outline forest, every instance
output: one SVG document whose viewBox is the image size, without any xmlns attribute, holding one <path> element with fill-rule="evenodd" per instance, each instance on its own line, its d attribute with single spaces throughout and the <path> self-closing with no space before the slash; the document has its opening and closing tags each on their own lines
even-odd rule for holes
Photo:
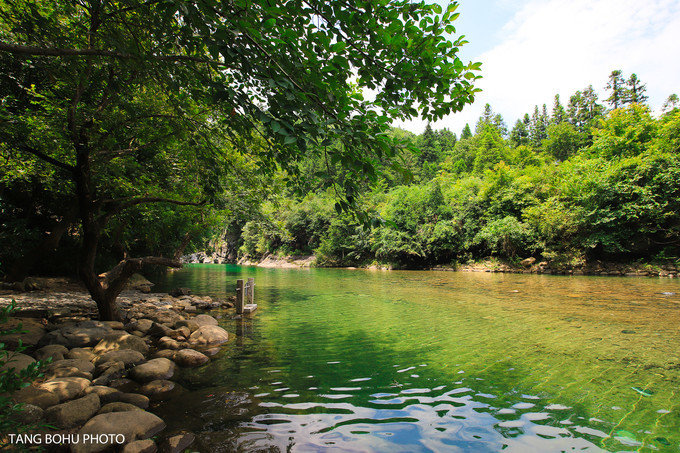
<svg viewBox="0 0 680 453">
<path fill-rule="evenodd" d="M 420 136 L 396 128 L 389 132 L 408 144 L 395 162 L 384 163 L 384 175 L 376 184 L 364 184 L 358 201 L 363 211 L 372 213 L 373 224 L 359 221 L 350 213 L 336 212 L 335 201 L 345 177 L 339 165 L 327 167 L 323 159 L 308 159 L 302 164 L 301 175 L 307 185 L 297 192 L 283 188 L 261 205 L 257 217 L 232 226 L 239 256 L 258 259 L 268 255 L 293 255 L 316 254 L 318 266 L 388 265 L 399 268 L 420 268 L 438 265 L 452 266 L 493 256 L 511 263 L 531 256 L 551 263 L 555 268 L 575 268 L 595 259 L 617 262 L 674 262 L 680 255 L 680 107 L 677 95 L 670 95 L 664 104 L 662 114 L 655 118 L 647 104 L 646 87 L 634 74 L 625 79 L 619 70 L 611 72 L 606 89 L 607 97 L 601 101 L 592 85 L 573 94 L 564 106 L 557 94 L 550 109 L 545 103 L 508 128 L 502 117 L 487 104 L 473 131 L 467 124 L 459 136 L 448 129 L 434 130 L 429 124 Z M 330 188 L 308 185 L 316 172 L 331 171 L 336 184 Z"/>
</svg>

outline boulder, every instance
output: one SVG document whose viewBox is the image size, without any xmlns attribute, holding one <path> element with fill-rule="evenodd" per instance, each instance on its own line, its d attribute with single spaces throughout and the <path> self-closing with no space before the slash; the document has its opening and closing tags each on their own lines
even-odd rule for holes
<svg viewBox="0 0 680 453">
<path fill-rule="evenodd" d="M 0 371 L 4 371 L 6 370 L 13 369 L 17 372 L 24 370 L 30 365 L 36 362 L 33 358 L 25 354 L 19 353 L 14 353 L 10 352 L 6 358 L 7 362 L 0 367 Z"/>
<path fill-rule="evenodd" d="M 130 332 L 134 331 L 138 331 L 145 334 L 149 331 L 154 323 L 152 320 L 143 318 L 130 323 L 126 326 L 126 330 Z"/>
<path fill-rule="evenodd" d="M 76 427 L 81 425 L 91 418 L 100 408 L 100 402 L 99 398 L 94 392 L 83 397 L 61 404 L 51 407 L 45 411 L 45 417 L 47 422 L 59 428 L 64 429 Z"/>
<path fill-rule="evenodd" d="M 146 317 L 157 323 L 161 324 L 174 325 L 176 322 L 184 319 L 185 318 L 174 311 L 167 309 L 156 309 L 153 311 L 148 313 Z"/>
<path fill-rule="evenodd" d="M 202 365 L 208 362 L 209 360 L 208 356 L 198 351 L 191 349 L 183 349 L 175 353 L 173 359 L 179 366 L 186 367 L 197 367 Z"/>
<path fill-rule="evenodd" d="M 175 365 L 171 360 L 164 358 L 156 358 L 145 363 L 134 367 L 130 372 L 130 376 L 136 381 L 144 383 L 159 379 L 169 379 L 174 375 Z"/>
<path fill-rule="evenodd" d="M 143 385 L 140 390 L 143 394 L 147 396 L 152 400 L 164 399 L 171 395 L 181 392 L 183 389 L 177 384 L 168 380 L 154 380 Z"/>
<path fill-rule="evenodd" d="M 91 382 L 85 378 L 75 377 L 66 377 L 62 378 L 57 378 L 41 383 L 38 387 L 44 390 L 51 392 L 58 397 L 60 403 L 62 402 L 76 398 L 83 394 L 86 388 L 90 386 Z"/>
<path fill-rule="evenodd" d="M 144 340 L 136 336 L 121 332 L 117 332 L 106 335 L 94 348 L 93 353 L 100 355 L 111 351 L 129 349 L 137 351 L 143 354 L 147 354 L 149 349 L 148 346 Z"/>
<path fill-rule="evenodd" d="M 104 386 L 109 384 L 113 380 L 121 378 L 125 370 L 125 366 L 123 362 L 118 361 L 116 362 L 106 362 L 102 364 L 97 367 L 98 376 L 93 382 L 94 385 L 100 386 Z"/>
<path fill-rule="evenodd" d="M 0 335 L 0 342 L 4 343 L 8 349 L 13 350 L 19 345 L 19 340 L 21 340 L 21 344 L 25 346 L 34 346 L 40 343 L 41 338 L 45 336 L 46 330 L 43 324 L 34 318 L 18 318 L 10 317 L 3 325 L 3 330 L 7 331 L 12 329 L 19 328 L 19 332 L 4 335 Z"/>
<path fill-rule="evenodd" d="M 112 329 L 98 321 L 85 321 L 72 325 L 63 327 L 50 332 L 41 338 L 40 343 L 45 345 L 50 344 L 61 344 L 70 348 L 90 346 L 94 345 L 101 341 L 104 337 L 112 332 Z"/>
<path fill-rule="evenodd" d="M 114 363 L 118 361 L 123 362 L 126 368 L 136 365 L 144 361 L 144 355 L 140 352 L 136 350 L 128 349 L 121 349 L 119 350 L 111 351 L 104 353 L 95 360 L 97 364 L 102 363 L 109 362 L 113 361 Z"/>
<path fill-rule="evenodd" d="M 187 327 L 189 329 L 190 333 L 195 331 L 199 328 L 201 327 L 197 322 L 192 319 L 186 319 L 188 320 L 183 320 L 179 321 L 174 325 L 176 330 L 183 327 Z"/>
<path fill-rule="evenodd" d="M 121 453 L 156 453 L 157 449 L 156 445 L 152 439 L 141 440 L 135 441 L 125 445 Z"/>
<path fill-rule="evenodd" d="M 12 394 L 12 398 L 15 402 L 33 405 L 37 406 L 43 409 L 56 405 L 60 402 L 59 397 L 55 394 L 48 390 L 43 389 L 34 385 L 30 385 L 17 391 Z"/>
<path fill-rule="evenodd" d="M 98 415 L 89 420 L 78 433 L 81 440 L 87 435 L 93 436 L 102 433 L 109 433 L 124 434 L 126 444 L 137 440 L 151 437 L 163 430 L 166 426 L 162 419 L 151 413 L 144 411 L 125 411 L 123 412 L 114 412 Z M 71 449 L 73 453 L 92 453 L 106 450 L 113 445 L 110 443 L 88 443 L 82 442 L 75 444 L 71 444 Z"/>
<path fill-rule="evenodd" d="M 189 342 L 193 344 L 206 345 L 216 345 L 224 343 L 228 340 L 228 334 L 225 330 L 218 326 L 212 325 L 204 325 L 191 334 Z"/>
<path fill-rule="evenodd" d="M 137 406 L 129 403 L 119 402 L 112 402 L 104 405 L 98 412 L 98 414 L 114 412 L 120 412 L 136 410 L 144 410 Z"/>
<path fill-rule="evenodd" d="M 106 404 L 114 401 L 118 401 L 116 398 L 118 394 L 122 394 L 122 392 L 116 389 L 109 387 L 98 385 L 92 385 L 83 392 L 86 394 L 97 394 L 100 400 L 100 403 L 105 405 Z"/>
<path fill-rule="evenodd" d="M 178 434 L 168 438 L 163 441 L 160 446 L 160 453 L 180 453 L 192 445 L 195 440 L 195 435 L 190 432 L 183 432 L 185 433 Z"/>
<path fill-rule="evenodd" d="M 171 335 L 173 330 L 169 327 L 163 324 L 158 323 L 154 322 L 152 326 L 147 333 L 152 337 L 157 338 Z"/>
<path fill-rule="evenodd" d="M 136 273 L 131 276 L 126 285 L 126 288 L 136 290 L 144 293 L 148 293 L 151 291 L 151 287 L 155 285 L 143 276 L 140 274 Z"/>
<path fill-rule="evenodd" d="M 111 402 L 123 402 L 131 404 L 141 408 L 141 409 L 145 409 L 149 407 L 149 399 L 147 396 L 135 393 L 122 393 L 114 395 L 114 400 Z"/>
<path fill-rule="evenodd" d="M 43 418 L 44 414 L 44 410 L 40 407 L 35 405 L 29 404 L 23 404 L 20 411 L 18 412 L 17 416 L 20 422 L 25 425 L 31 425 L 39 422 Z"/>
<path fill-rule="evenodd" d="M 213 326 L 217 326 L 218 325 L 218 321 L 213 317 L 209 315 L 205 314 L 200 314 L 192 318 L 193 321 L 197 323 L 200 327 L 211 325 Z"/>
<path fill-rule="evenodd" d="M 168 349 L 162 349 L 153 354 L 153 358 L 166 358 L 172 361 L 176 352 L 176 351 Z"/>
<path fill-rule="evenodd" d="M 125 327 L 123 323 L 119 321 L 101 321 L 102 324 L 114 330 L 124 330 Z"/>
<path fill-rule="evenodd" d="M 108 386 L 114 388 L 123 392 L 136 392 L 139 388 L 139 384 L 132 380 L 127 378 L 119 378 L 115 379 L 108 384 Z"/>
<path fill-rule="evenodd" d="M 96 357 L 96 355 L 92 353 L 91 349 L 81 348 L 72 348 L 65 356 L 65 358 L 70 359 L 77 359 L 86 360 L 92 362 Z"/>
<path fill-rule="evenodd" d="M 51 358 L 53 362 L 59 361 L 64 359 L 66 354 L 70 351 L 63 345 L 47 345 L 37 350 L 34 355 L 37 360 L 46 360 Z"/>
<path fill-rule="evenodd" d="M 51 371 L 60 368 L 73 368 L 80 371 L 91 373 L 94 371 L 95 367 L 93 363 L 89 361 L 81 359 L 65 359 L 56 361 L 48 365 L 47 369 Z"/>
<path fill-rule="evenodd" d="M 166 336 L 163 336 L 165 337 L 161 337 L 158 341 L 157 344 L 158 348 L 175 350 L 180 349 L 181 345 L 178 341 L 170 337 Z"/>
<path fill-rule="evenodd" d="M 530 257 L 521 261 L 521 265 L 525 267 L 530 267 L 536 262 L 536 258 L 532 257 Z"/>
<path fill-rule="evenodd" d="M 175 335 L 177 335 L 171 338 L 185 340 L 189 338 L 192 332 L 187 326 L 181 326 L 175 330 Z"/>
</svg>

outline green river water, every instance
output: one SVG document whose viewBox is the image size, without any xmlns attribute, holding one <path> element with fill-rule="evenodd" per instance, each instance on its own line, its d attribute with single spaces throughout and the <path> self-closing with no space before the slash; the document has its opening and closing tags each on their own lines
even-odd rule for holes
<svg viewBox="0 0 680 453">
<path fill-rule="evenodd" d="M 345 269 L 267 269 L 226 265 L 190 265 L 157 281 L 157 291 L 188 285 L 195 293 L 220 297 L 233 294 L 237 278 L 255 277 L 257 310 L 252 316 L 236 320 L 232 311 L 221 312 L 220 323 L 233 338 L 210 364 L 195 370 L 183 370 L 179 380 L 189 391 L 155 408 L 172 429 L 186 428 L 198 434 L 197 449 L 208 452 L 257 451 L 493 452 L 624 451 L 680 451 L 680 281 L 666 279 L 544 276 L 484 273 L 349 270 Z"/>
</svg>

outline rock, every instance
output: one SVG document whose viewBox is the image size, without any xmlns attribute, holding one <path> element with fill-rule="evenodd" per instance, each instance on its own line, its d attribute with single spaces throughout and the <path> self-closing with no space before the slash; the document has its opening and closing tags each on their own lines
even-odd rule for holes
<svg viewBox="0 0 680 453">
<path fill-rule="evenodd" d="M 81 359 L 65 359 L 63 360 L 56 361 L 48 365 L 47 369 L 51 371 L 55 370 L 60 368 L 73 369 L 88 373 L 92 373 L 96 367 L 89 361 Z"/>
<path fill-rule="evenodd" d="M 121 378 L 111 381 L 107 386 L 114 388 L 123 392 L 136 392 L 139 388 L 139 384 L 132 380 L 127 378 Z"/>
<path fill-rule="evenodd" d="M 7 331 L 11 329 L 20 328 L 20 332 L 3 335 L 0 335 L 0 342 L 5 343 L 7 349 L 12 350 L 16 349 L 19 344 L 20 339 L 23 346 L 33 346 L 37 345 L 45 334 L 46 330 L 43 324 L 39 321 L 33 318 L 18 318 L 10 317 L 3 325 L 3 330 Z"/>
<path fill-rule="evenodd" d="M 188 339 L 190 336 L 192 332 L 189 328 L 190 327 L 183 326 L 176 329 L 175 332 L 180 336 L 179 339 Z M 173 338 L 177 339 L 179 338 L 177 338 L 173 336 Z"/>
<path fill-rule="evenodd" d="M 140 274 L 136 273 L 131 276 L 126 285 L 127 288 L 139 291 L 144 293 L 148 293 L 151 291 L 151 287 L 155 285 L 143 276 Z"/>
<path fill-rule="evenodd" d="M 124 333 L 113 333 L 107 335 L 94 347 L 93 352 L 100 355 L 111 351 L 129 349 L 137 351 L 143 354 L 147 354 L 149 349 L 148 346 L 144 340 L 136 336 Z"/>
<path fill-rule="evenodd" d="M 160 379 L 162 380 L 155 380 L 147 383 L 141 387 L 141 392 L 152 400 L 157 400 L 167 398 L 170 394 L 178 393 L 183 389 L 177 384 L 172 381 Z"/>
<path fill-rule="evenodd" d="M 45 417 L 48 422 L 58 428 L 64 429 L 76 427 L 81 425 L 91 418 L 100 408 L 100 402 L 99 398 L 96 394 L 92 393 L 83 397 L 61 404 L 51 407 L 45 411 Z"/>
<path fill-rule="evenodd" d="M 103 363 L 112 361 L 116 362 L 119 361 L 123 362 L 126 368 L 136 365 L 144 361 L 144 355 L 140 352 L 136 350 L 128 349 L 121 349 L 119 350 L 111 351 L 104 353 L 96 359 L 96 363 Z"/>
<path fill-rule="evenodd" d="M 78 433 L 82 440 L 86 434 L 92 436 L 102 433 L 109 433 L 124 434 L 126 444 L 137 440 L 151 437 L 163 430 L 166 426 L 162 419 L 151 413 L 144 411 L 127 411 L 123 412 L 114 412 L 97 415 L 86 423 Z M 102 451 L 112 446 L 112 443 L 83 443 L 71 444 L 72 453 L 90 453 Z"/>
<path fill-rule="evenodd" d="M 17 372 L 24 370 L 30 365 L 36 362 L 33 358 L 25 354 L 19 353 L 15 353 L 9 352 L 6 359 L 7 361 L 0 367 L 0 371 L 4 371 L 6 370 L 13 369 Z"/>
<path fill-rule="evenodd" d="M 59 404 L 60 400 L 58 396 L 50 391 L 33 385 L 17 390 L 12 394 L 12 398 L 15 402 L 33 405 L 37 406 L 43 409 Z"/>
<path fill-rule="evenodd" d="M 135 441 L 125 445 L 121 453 L 156 453 L 157 449 L 156 445 L 152 439 L 147 439 L 143 440 Z"/>
<path fill-rule="evenodd" d="M 173 311 L 168 309 L 155 309 L 154 311 L 149 313 L 146 317 L 150 319 L 159 324 L 174 325 L 176 322 L 184 319 L 184 317 Z"/>
<path fill-rule="evenodd" d="M 197 322 L 192 319 L 186 319 L 188 320 L 183 320 L 179 321 L 175 324 L 175 328 L 178 329 L 184 327 L 188 328 L 190 332 L 190 333 L 195 331 L 199 328 L 201 327 Z"/>
<path fill-rule="evenodd" d="M 152 337 L 157 338 L 167 336 L 171 336 L 172 332 L 171 328 L 159 323 L 154 322 L 152 326 L 147 333 Z"/>
<path fill-rule="evenodd" d="M 175 353 L 173 360 L 179 365 L 185 367 L 197 367 L 202 365 L 208 362 L 209 360 L 208 356 L 198 351 L 191 349 L 183 349 Z"/>
<path fill-rule="evenodd" d="M 85 390 L 84 394 L 98 394 L 101 404 L 106 404 L 114 401 L 118 401 L 116 394 L 122 394 L 122 392 L 116 389 L 109 387 L 97 385 L 92 385 Z"/>
<path fill-rule="evenodd" d="M 135 393 L 121 393 L 113 396 L 116 398 L 111 402 L 123 402 L 127 403 L 132 404 L 142 409 L 145 409 L 149 407 L 149 399 L 147 396 Z"/>
<path fill-rule="evenodd" d="M 77 359 L 86 360 L 92 362 L 97 356 L 91 352 L 91 350 L 83 348 L 72 348 L 65 356 L 65 358 L 70 359 Z"/>
<path fill-rule="evenodd" d="M 521 261 L 521 265 L 525 267 L 530 267 L 536 262 L 536 258 L 532 257 L 530 257 Z"/>
<path fill-rule="evenodd" d="M 168 349 L 164 349 L 156 352 L 153 356 L 153 358 L 166 358 L 173 361 L 174 355 L 176 351 Z"/>
<path fill-rule="evenodd" d="M 40 344 L 62 344 L 70 348 L 96 345 L 100 340 L 113 331 L 109 327 L 97 321 L 85 321 L 74 325 L 63 327 L 48 333 L 40 340 Z"/>
<path fill-rule="evenodd" d="M 170 292 L 169 293 L 170 296 L 175 297 L 190 295 L 192 290 L 186 287 L 179 287 L 174 289 Z"/>
<path fill-rule="evenodd" d="M 43 418 L 44 414 L 44 410 L 40 407 L 35 405 L 29 404 L 23 404 L 20 411 L 18 412 L 17 416 L 20 422 L 25 425 L 30 425 L 34 424 L 38 422 Z"/>
<path fill-rule="evenodd" d="M 123 323 L 119 321 L 101 321 L 102 324 L 108 327 L 113 330 L 124 330 L 125 327 Z"/>
<path fill-rule="evenodd" d="M 214 347 L 212 348 L 204 349 L 203 348 L 202 353 L 209 357 L 212 357 L 218 354 L 221 350 L 221 348 L 219 347 Z"/>
<path fill-rule="evenodd" d="M 161 443 L 160 451 L 163 453 L 180 453 L 194 443 L 195 439 L 195 435 L 190 432 L 186 432 L 168 438 Z"/>
<path fill-rule="evenodd" d="M 209 315 L 204 314 L 200 314 L 192 318 L 193 321 L 197 323 L 200 327 L 213 325 L 211 326 L 216 326 L 218 325 L 218 321 L 213 317 Z"/>
<path fill-rule="evenodd" d="M 43 279 L 32 277 L 26 277 L 23 281 L 23 286 L 25 291 L 39 291 L 47 288 Z"/>
<path fill-rule="evenodd" d="M 158 340 L 157 344 L 159 348 L 176 350 L 181 348 L 179 342 L 174 339 L 167 336 L 164 336 Z"/>
<path fill-rule="evenodd" d="M 98 376 L 93 382 L 94 385 L 100 385 L 104 386 L 109 384 L 113 380 L 121 378 L 125 370 L 125 365 L 121 360 L 116 362 L 106 362 L 98 366 Z"/>
<path fill-rule="evenodd" d="M 46 360 L 49 358 L 51 358 L 53 362 L 59 361 L 64 359 L 66 354 L 68 354 L 69 351 L 65 346 L 61 345 L 47 345 L 37 350 L 34 355 L 37 360 Z"/>
<path fill-rule="evenodd" d="M 76 377 L 65 377 L 63 378 L 57 378 L 39 384 L 39 388 L 49 391 L 56 395 L 61 402 L 73 399 L 78 397 L 84 393 L 85 389 L 91 385 L 90 381 L 84 378 Z"/>
<path fill-rule="evenodd" d="M 142 383 L 160 379 L 170 379 L 174 374 L 175 365 L 171 360 L 164 358 L 156 358 L 145 363 L 134 367 L 130 372 L 130 376 L 137 381 Z"/>
<path fill-rule="evenodd" d="M 224 343 L 224 342 L 228 341 L 228 334 L 225 330 L 218 326 L 212 325 L 204 325 L 190 335 L 190 343 L 195 344 L 215 345 Z"/>
<path fill-rule="evenodd" d="M 119 402 L 112 402 L 106 404 L 102 406 L 98 413 L 99 414 L 114 412 L 120 412 L 136 410 L 144 410 L 137 406 L 129 403 Z"/>
<path fill-rule="evenodd" d="M 146 334 L 151 328 L 154 323 L 152 320 L 142 318 L 138 320 L 127 325 L 126 328 L 129 332 L 136 331 L 143 332 L 141 333 Z"/>
</svg>

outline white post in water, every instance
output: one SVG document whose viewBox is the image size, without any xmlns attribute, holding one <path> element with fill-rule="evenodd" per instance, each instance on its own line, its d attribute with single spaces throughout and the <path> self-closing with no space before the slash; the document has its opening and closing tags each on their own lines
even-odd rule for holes
<svg viewBox="0 0 680 453">
<path fill-rule="evenodd" d="M 238 279 L 236 283 L 236 311 L 238 314 L 242 314 L 244 310 L 244 279 Z"/>
</svg>

